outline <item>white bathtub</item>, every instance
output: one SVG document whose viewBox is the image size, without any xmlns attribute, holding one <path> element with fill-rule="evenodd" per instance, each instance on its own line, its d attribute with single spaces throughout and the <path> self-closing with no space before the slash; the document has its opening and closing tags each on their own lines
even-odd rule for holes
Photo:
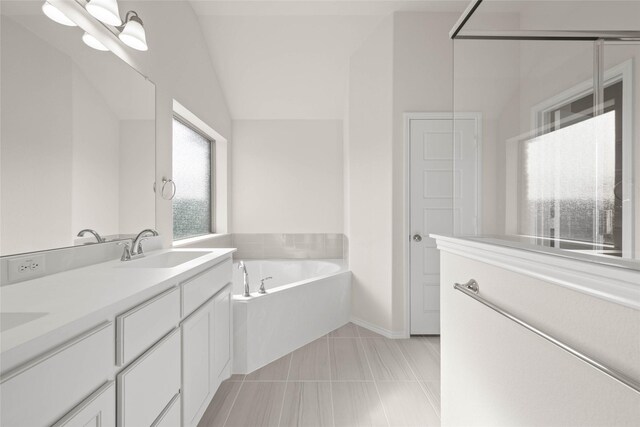
<svg viewBox="0 0 640 427">
<path fill-rule="evenodd" d="M 237 267 L 238 260 L 234 265 L 233 302 L 234 356 L 233 373 L 243 374 L 251 372 L 326 334 L 348 322 L 350 317 L 351 273 L 346 269 L 342 260 L 246 260 L 245 264 L 249 275 L 251 294 L 250 298 L 243 297 L 244 288 L 242 273 Z M 262 278 L 270 276 L 274 279 L 264 281 L 267 294 L 261 295 L 257 293 Z"/>
</svg>

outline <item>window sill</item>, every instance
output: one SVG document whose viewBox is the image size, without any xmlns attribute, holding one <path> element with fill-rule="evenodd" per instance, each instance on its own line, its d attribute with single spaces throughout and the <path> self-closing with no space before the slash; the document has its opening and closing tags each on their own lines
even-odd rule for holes
<svg viewBox="0 0 640 427">
<path fill-rule="evenodd" d="M 215 241 L 219 239 L 222 239 L 226 237 L 230 237 L 231 235 L 227 233 L 223 234 L 210 234 L 189 238 L 173 241 L 173 247 L 180 247 L 187 246 L 198 243 L 201 243 L 208 240 Z"/>
</svg>

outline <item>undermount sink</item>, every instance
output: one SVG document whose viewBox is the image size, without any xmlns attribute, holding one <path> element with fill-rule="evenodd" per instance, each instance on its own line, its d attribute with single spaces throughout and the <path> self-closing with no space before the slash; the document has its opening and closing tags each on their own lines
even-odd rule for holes
<svg viewBox="0 0 640 427">
<path fill-rule="evenodd" d="M 44 316 L 49 313 L 43 312 L 5 312 L 0 314 L 0 332 L 15 328 Z"/>
<path fill-rule="evenodd" d="M 124 261 L 119 264 L 118 267 L 135 268 L 172 268 L 206 255 L 210 253 L 205 251 L 198 251 L 196 252 L 167 252 L 155 255 L 148 256 L 130 261 Z"/>
</svg>

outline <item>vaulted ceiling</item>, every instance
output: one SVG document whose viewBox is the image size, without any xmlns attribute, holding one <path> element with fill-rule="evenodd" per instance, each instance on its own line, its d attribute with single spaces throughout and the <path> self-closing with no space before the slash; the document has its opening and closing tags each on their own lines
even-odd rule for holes
<svg viewBox="0 0 640 427">
<path fill-rule="evenodd" d="M 344 110 L 349 58 L 383 20 L 395 11 L 423 11 L 462 12 L 468 1 L 329 1 L 241 1 L 190 0 L 199 20 L 215 69 L 224 91 L 233 119 L 342 119 Z"/>
</svg>

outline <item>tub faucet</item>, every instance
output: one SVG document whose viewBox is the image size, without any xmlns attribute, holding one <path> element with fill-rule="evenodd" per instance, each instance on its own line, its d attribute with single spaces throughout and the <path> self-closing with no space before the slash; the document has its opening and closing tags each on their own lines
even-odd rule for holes
<svg viewBox="0 0 640 427">
<path fill-rule="evenodd" d="M 243 271 L 244 294 L 243 297 L 250 297 L 249 279 L 246 267 L 243 261 L 240 261 L 237 268 Z"/>
<path fill-rule="evenodd" d="M 264 277 L 266 278 L 261 279 L 261 284 L 258 293 L 261 294 L 265 294 L 267 293 L 264 286 L 264 281 L 272 279 L 272 277 L 270 276 L 268 277 Z"/>
</svg>

